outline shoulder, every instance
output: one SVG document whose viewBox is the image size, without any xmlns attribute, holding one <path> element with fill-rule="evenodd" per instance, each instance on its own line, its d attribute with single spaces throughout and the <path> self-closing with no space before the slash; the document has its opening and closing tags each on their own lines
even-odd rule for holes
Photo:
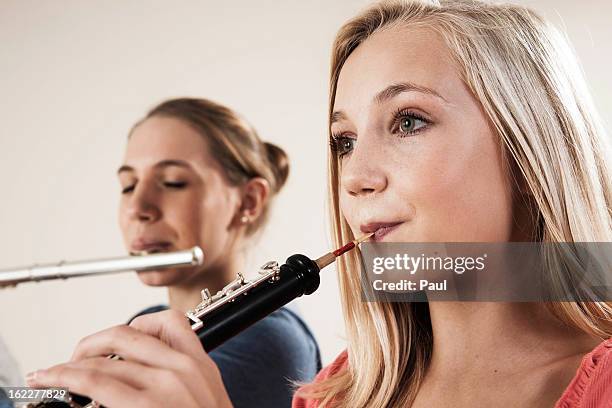
<svg viewBox="0 0 612 408">
<path fill-rule="evenodd" d="M 310 338 L 315 339 L 309 328 L 298 313 L 285 306 L 272 313 L 268 316 L 252 326 L 255 331 L 267 331 L 278 332 L 283 335 L 288 335 L 294 337 L 301 337 L 305 336 L 310 339 Z"/>
<path fill-rule="evenodd" d="M 282 370 L 298 369 L 302 367 L 307 373 L 299 377 L 309 381 L 320 368 L 320 354 L 317 342 L 307 326 L 297 314 L 284 306 L 253 325 L 229 340 L 210 353 L 211 357 L 217 364 L 230 363 L 235 364 L 236 359 L 242 359 L 242 364 L 246 364 L 246 360 L 257 365 L 271 365 Z"/>
<path fill-rule="evenodd" d="M 307 397 L 300 396 L 311 391 L 312 387 L 348 368 L 348 353 L 346 349 L 337 356 L 333 362 L 325 367 L 317 374 L 312 383 L 304 385 L 297 390 L 292 401 L 292 408 L 317 408 L 318 404 L 317 400 L 310 399 Z"/>
<path fill-rule="evenodd" d="M 320 356 L 318 346 L 312 335 L 299 316 L 286 308 L 281 308 L 225 342 L 208 354 L 218 367 L 231 400 L 235 406 L 268 406 L 272 407 L 289 406 L 294 392 L 294 382 L 310 382 L 320 368 Z"/>
<path fill-rule="evenodd" d="M 244 331 L 238 336 L 244 341 L 248 341 L 253 340 L 266 348 L 266 344 L 284 348 L 288 346 L 293 347 L 304 347 L 308 345 L 316 345 L 316 341 L 313 334 L 305 323 L 297 313 L 286 307 L 282 307 Z"/>
<path fill-rule="evenodd" d="M 315 383 L 327 379 L 348 368 L 348 352 L 349 351 L 345 350 L 339 354 L 334 361 L 319 372 L 315 378 Z"/>
<path fill-rule="evenodd" d="M 612 338 L 602 342 L 591 352 L 585 355 L 575 376 L 557 404 L 556 408 L 590 407 L 603 406 L 604 402 L 612 401 Z"/>
</svg>

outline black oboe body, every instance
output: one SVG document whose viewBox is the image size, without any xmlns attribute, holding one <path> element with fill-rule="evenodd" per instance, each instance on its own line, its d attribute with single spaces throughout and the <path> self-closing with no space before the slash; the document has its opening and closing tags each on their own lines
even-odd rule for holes
<svg viewBox="0 0 612 408">
<path fill-rule="evenodd" d="M 197 334 L 204 348 L 207 352 L 212 350 L 227 340 L 296 298 L 313 293 L 319 286 L 320 280 L 320 268 L 314 261 L 303 255 L 293 255 L 287 259 L 285 264 L 278 267 L 271 263 L 267 264 L 269 269 L 278 268 L 276 272 L 266 271 L 265 266 L 260 273 L 264 275 L 269 273 L 269 277 L 233 297 L 231 296 L 240 290 L 240 286 L 225 295 L 225 301 L 219 305 L 198 316 L 197 311 L 193 311 L 188 314 L 193 323 L 192 327 Z M 220 296 L 216 302 L 222 302 L 224 298 Z M 210 302 L 209 307 L 216 303 Z"/>
</svg>

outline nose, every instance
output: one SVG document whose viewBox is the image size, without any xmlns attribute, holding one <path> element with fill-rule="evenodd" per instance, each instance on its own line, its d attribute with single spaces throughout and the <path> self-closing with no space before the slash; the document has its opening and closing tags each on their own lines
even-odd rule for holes
<svg viewBox="0 0 612 408">
<path fill-rule="evenodd" d="M 342 162 L 340 171 L 341 183 L 341 187 L 351 196 L 370 196 L 384 191 L 388 184 L 388 178 L 382 166 L 384 155 L 380 146 L 367 136 L 361 136 L 358 141 L 350 156 Z"/>
<path fill-rule="evenodd" d="M 128 196 L 128 204 L 126 209 L 129 219 L 145 223 L 151 223 L 157 221 L 161 216 L 161 211 L 157 201 L 154 186 L 147 185 L 140 181 L 135 187 L 131 195 Z"/>
</svg>

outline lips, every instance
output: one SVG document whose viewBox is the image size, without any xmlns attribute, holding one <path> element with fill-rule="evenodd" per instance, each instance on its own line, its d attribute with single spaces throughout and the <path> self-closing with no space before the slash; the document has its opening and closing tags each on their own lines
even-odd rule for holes
<svg viewBox="0 0 612 408">
<path fill-rule="evenodd" d="M 386 235 L 395 229 L 404 222 L 402 220 L 397 222 L 378 222 L 361 225 L 360 230 L 364 233 L 376 233 L 369 240 L 376 241 L 380 241 Z"/>
<path fill-rule="evenodd" d="M 158 240 L 144 239 L 138 239 L 133 241 L 130 247 L 130 253 L 133 255 L 146 255 L 156 253 L 165 252 L 169 251 L 172 245 L 170 242 Z"/>
</svg>

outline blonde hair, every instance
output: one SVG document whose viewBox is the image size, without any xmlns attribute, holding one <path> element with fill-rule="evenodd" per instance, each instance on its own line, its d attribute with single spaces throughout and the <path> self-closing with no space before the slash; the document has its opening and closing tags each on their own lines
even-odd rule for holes
<svg viewBox="0 0 612 408">
<path fill-rule="evenodd" d="M 198 132 L 207 142 L 211 155 L 220 165 L 227 179 L 234 185 L 242 185 L 252 178 L 260 177 L 266 180 L 270 186 L 271 198 L 280 191 L 288 178 L 289 168 L 288 158 L 283 149 L 271 143 L 262 141 L 254 128 L 233 110 L 225 106 L 210 100 L 201 98 L 177 98 L 164 101 L 152 108 L 142 120 L 135 124 L 132 130 L 145 120 L 149 118 L 158 116 L 174 118 L 182 121 Z M 267 221 L 271 199 L 268 199 L 261 215 L 253 222 L 247 226 L 247 234 L 251 234 L 259 230 Z"/>
<path fill-rule="evenodd" d="M 372 5 L 340 29 L 334 42 L 332 55 L 329 111 L 331 119 L 340 71 L 350 54 L 371 35 L 384 30 L 402 26 L 419 27 L 435 30 L 445 41 L 458 67 L 458 73 L 480 104 L 499 137 L 507 163 L 525 183 L 531 197 L 528 204 L 536 219 L 536 240 L 544 242 L 612 242 L 612 174 L 608 166 L 610 149 L 574 55 L 560 33 L 531 10 L 514 5 L 498 5 L 466 0 L 423 2 L 385 1 Z M 304 397 L 316 399 L 324 406 L 347 407 L 366 407 L 409 406 L 414 399 L 424 376 L 432 351 L 432 331 L 427 303 L 399 303 L 361 302 L 360 283 L 353 271 L 360 267 L 359 254 L 351 253 L 338 261 L 338 277 L 348 340 L 349 367 L 319 383 L 305 386 L 298 392 Z M 612 303 L 598 302 L 547 302 L 548 309 L 560 320 L 586 333 L 603 338 L 612 336 Z M 354 238 L 339 208 L 339 168 L 336 156 L 329 151 L 329 168 L 333 233 L 336 246 Z M 568 276 L 555 276 L 562 281 Z"/>
</svg>

